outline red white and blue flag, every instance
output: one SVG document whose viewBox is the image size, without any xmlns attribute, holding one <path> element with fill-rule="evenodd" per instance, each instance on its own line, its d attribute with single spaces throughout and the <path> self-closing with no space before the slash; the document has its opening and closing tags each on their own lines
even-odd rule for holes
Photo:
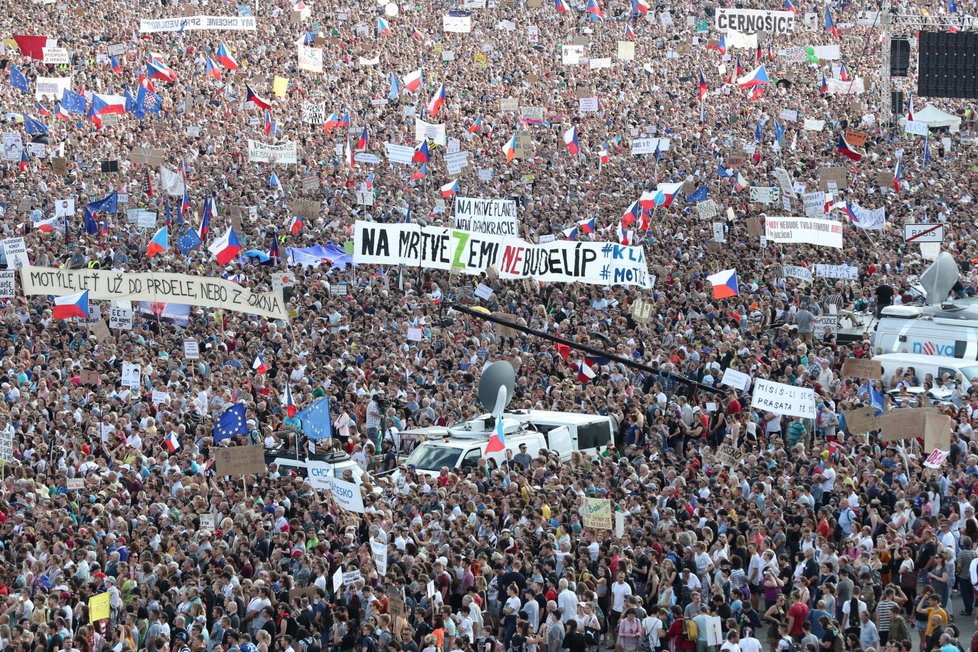
<svg viewBox="0 0 978 652">
<path fill-rule="evenodd" d="M 563 134 L 563 139 L 568 149 L 568 151 L 571 155 L 575 155 L 579 153 L 579 146 L 576 126 L 573 126 Z"/>
<path fill-rule="evenodd" d="M 421 86 L 423 82 L 423 74 L 422 69 L 417 69 L 404 77 L 403 82 L 404 88 L 411 92 L 417 91 Z"/>
<path fill-rule="evenodd" d="M 711 284 L 713 291 L 713 298 L 718 299 L 723 299 L 733 297 L 739 295 L 739 287 L 736 269 L 729 269 L 714 274 L 707 277 L 707 281 Z"/>
<path fill-rule="evenodd" d="M 54 298 L 53 318 L 61 320 L 74 317 L 87 318 L 89 313 L 89 295 L 87 290 L 82 292 Z"/>
<path fill-rule="evenodd" d="M 247 83 L 246 85 L 246 102 L 249 102 L 262 109 L 269 110 L 273 107 L 270 101 L 257 94 Z"/>
<path fill-rule="evenodd" d="M 442 198 L 448 198 L 456 194 L 459 187 L 459 183 L 458 179 L 456 179 L 440 187 L 440 191 Z"/>
<path fill-rule="evenodd" d="M 238 65 L 236 61 L 225 44 L 221 42 L 218 47 L 215 54 L 215 59 L 228 70 L 234 70 L 238 69 Z"/>
<path fill-rule="evenodd" d="M 597 22 L 605 19 L 599 0 L 588 0 L 587 7 L 587 13 L 591 15 L 591 20 Z"/>
<path fill-rule="evenodd" d="M 438 88 L 429 101 L 427 105 L 427 111 L 429 115 L 433 117 L 436 116 L 439 110 L 446 100 L 445 87 L 443 83 L 441 83 Z"/>
<path fill-rule="evenodd" d="M 252 369 L 258 373 L 259 375 L 263 375 L 269 371 L 269 367 L 264 360 L 260 354 L 257 354 L 252 366 Z"/>
<path fill-rule="evenodd" d="M 285 386 L 285 389 L 282 395 L 282 403 L 289 418 L 293 417 L 297 414 L 298 409 L 293 399 L 291 387 L 288 381 Z"/>
</svg>

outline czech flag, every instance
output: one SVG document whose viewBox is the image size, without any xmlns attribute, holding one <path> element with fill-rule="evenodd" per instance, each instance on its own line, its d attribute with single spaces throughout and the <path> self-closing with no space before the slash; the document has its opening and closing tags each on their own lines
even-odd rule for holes
<svg viewBox="0 0 978 652">
<path fill-rule="evenodd" d="M 241 250 L 240 242 L 232 227 L 229 227 L 225 234 L 212 243 L 208 248 L 211 253 L 214 254 L 219 265 L 225 265 L 234 259 Z"/>
<path fill-rule="evenodd" d="M 579 153 L 579 146 L 576 128 L 575 125 L 564 133 L 563 138 L 570 154 L 575 155 Z"/>
<path fill-rule="evenodd" d="M 494 433 L 490 437 L 485 450 L 486 454 L 505 450 L 505 437 L 504 433 L 503 420 L 501 416 L 496 418 L 496 425 Z"/>
<path fill-rule="evenodd" d="M 893 186 L 897 194 L 901 193 L 900 192 L 900 187 L 902 178 L 901 163 L 901 159 L 898 158 L 897 161 L 893 177 Z"/>
<path fill-rule="evenodd" d="M 372 190 L 374 185 L 375 173 L 372 171 L 370 171 L 364 185 L 367 190 Z"/>
<path fill-rule="evenodd" d="M 860 220 L 848 203 L 849 202 L 844 201 L 833 203 L 832 208 L 841 210 L 849 218 L 851 222 L 858 226 L 860 224 Z"/>
<path fill-rule="evenodd" d="M 344 155 L 346 164 L 352 169 L 355 168 L 355 161 L 354 152 L 351 146 L 349 136 L 347 136 L 345 143 Z"/>
<path fill-rule="evenodd" d="M 764 65 L 762 63 L 754 70 L 742 77 L 738 78 L 737 83 L 742 87 L 753 87 L 766 84 L 770 81 Z"/>
<path fill-rule="evenodd" d="M 210 57 L 206 57 L 205 62 L 205 74 L 217 80 L 221 80 L 221 72 L 215 63 Z"/>
<path fill-rule="evenodd" d="M 270 101 L 263 98 L 259 95 L 246 83 L 246 102 L 249 102 L 262 109 L 270 110 L 272 106 Z"/>
<path fill-rule="evenodd" d="M 39 221 L 35 227 L 35 229 L 45 233 L 49 233 L 61 227 L 62 218 L 57 217 Z"/>
<path fill-rule="evenodd" d="M 270 111 L 266 110 L 265 112 L 264 133 L 267 135 L 271 134 L 273 127 L 273 122 L 271 118 Z"/>
<path fill-rule="evenodd" d="M 160 79 L 172 83 L 176 82 L 177 78 L 175 73 L 161 61 L 154 57 L 150 57 L 147 66 L 147 77 L 150 79 Z"/>
<path fill-rule="evenodd" d="M 238 65 L 225 44 L 222 41 L 219 45 L 215 54 L 215 59 L 223 66 L 227 69 L 232 71 L 238 69 Z"/>
<path fill-rule="evenodd" d="M 631 230 L 627 230 L 624 224 L 620 222 L 617 229 L 618 238 L 621 245 L 626 246 L 630 246 L 634 241 L 634 232 Z"/>
<path fill-rule="evenodd" d="M 913 97 L 911 93 L 908 102 L 908 108 L 907 121 L 914 121 L 914 112 Z"/>
<path fill-rule="evenodd" d="M 121 74 L 122 70 L 121 66 L 118 60 L 114 55 L 110 55 L 110 68 L 114 74 Z"/>
<path fill-rule="evenodd" d="M 469 128 L 468 131 L 470 133 L 477 133 L 481 128 L 483 124 L 482 116 L 479 116 Z"/>
<path fill-rule="evenodd" d="M 88 291 L 84 291 L 79 293 L 56 297 L 54 301 L 53 317 L 60 320 L 67 319 L 74 317 L 87 318 L 89 313 L 88 296 Z"/>
<path fill-rule="evenodd" d="M 630 24 L 626 23 L 625 28 L 624 34 L 624 38 L 632 40 L 636 40 L 635 34 Z"/>
<path fill-rule="evenodd" d="M 851 81 L 846 68 L 844 64 L 840 64 L 840 79 L 845 82 Z"/>
<path fill-rule="evenodd" d="M 51 113 L 40 101 L 36 101 L 36 106 L 42 117 L 50 117 Z"/>
<path fill-rule="evenodd" d="M 577 368 L 577 379 L 580 383 L 585 384 L 592 380 L 596 377 L 596 372 L 584 361 L 579 361 Z"/>
<path fill-rule="evenodd" d="M 607 146 L 607 144 L 603 142 L 599 151 L 599 159 L 601 164 L 604 165 L 608 164 L 610 160 L 609 152 Z"/>
<path fill-rule="evenodd" d="M 426 178 L 427 174 L 427 168 L 426 164 L 422 164 L 419 169 L 415 171 L 412 175 L 411 180 L 420 180 Z"/>
<path fill-rule="evenodd" d="M 650 8 L 650 6 L 646 0 L 632 0 L 631 6 L 633 11 L 643 15 L 647 14 Z"/>
<path fill-rule="evenodd" d="M 657 193 L 656 206 L 664 205 L 669 207 L 672 203 L 674 198 L 681 188 L 684 183 L 661 183 L 657 185 Z M 663 195 L 663 199 L 658 199 L 659 194 Z"/>
<path fill-rule="evenodd" d="M 427 141 L 426 139 L 416 150 L 413 156 L 412 162 L 419 163 L 427 163 L 430 159 L 430 153 Z"/>
<path fill-rule="evenodd" d="M 403 87 L 410 92 L 416 92 L 421 86 L 423 82 L 423 76 L 422 69 L 417 69 L 403 78 Z"/>
<path fill-rule="evenodd" d="M 174 454 L 181 446 L 179 440 L 175 433 L 171 431 L 164 438 L 164 444 L 167 449 L 169 453 Z"/>
<path fill-rule="evenodd" d="M 303 226 L 303 219 L 299 216 L 293 216 L 288 229 L 289 234 L 293 235 L 297 235 L 301 230 Z"/>
<path fill-rule="evenodd" d="M 624 226 L 627 227 L 636 222 L 643 214 L 643 209 L 639 200 L 636 200 L 629 206 L 623 214 L 621 221 Z"/>
<path fill-rule="evenodd" d="M 596 229 L 596 218 L 593 217 L 589 219 L 578 223 L 578 227 L 582 232 L 587 234 L 591 234 L 595 233 Z"/>
<path fill-rule="evenodd" d="M 258 354 L 253 362 L 252 369 L 258 373 L 259 375 L 263 375 L 269 371 L 269 367 L 261 356 L 262 355 Z"/>
<path fill-rule="evenodd" d="M 124 96 L 93 93 L 92 98 L 92 102 L 88 116 L 110 114 L 125 114 L 125 98 Z"/>
<path fill-rule="evenodd" d="M 827 92 L 828 88 L 827 78 L 825 76 L 824 71 L 821 77 L 821 81 L 819 87 L 819 91 L 823 96 Z"/>
<path fill-rule="evenodd" d="M 294 417 L 298 410 L 293 398 L 290 384 L 286 382 L 285 390 L 282 395 L 282 403 L 289 418 Z"/>
<path fill-rule="evenodd" d="M 336 126 L 343 127 L 350 127 L 350 122 L 349 111 L 345 109 L 340 115 L 339 120 Z"/>
<path fill-rule="evenodd" d="M 364 127 L 361 132 L 361 133 L 357 142 L 356 149 L 359 151 L 363 151 L 367 149 L 369 139 L 368 132 L 368 128 Z"/>
<path fill-rule="evenodd" d="M 726 46 L 725 39 L 725 35 L 721 34 L 720 40 L 715 44 L 708 44 L 707 49 L 717 50 L 721 55 L 725 55 L 727 51 Z"/>
<path fill-rule="evenodd" d="M 377 22 L 377 35 L 388 35 L 392 34 L 392 30 L 391 30 L 389 25 L 385 19 L 381 17 L 378 17 Z"/>
<path fill-rule="evenodd" d="M 729 269 L 714 274 L 707 277 L 707 281 L 712 285 L 713 291 L 713 298 L 718 299 L 728 298 L 739 295 L 739 287 L 736 269 Z"/>
<path fill-rule="evenodd" d="M 155 254 L 164 253 L 168 250 L 168 227 L 164 226 L 155 234 L 149 243 L 147 249 L 147 257 L 152 258 Z"/>
<path fill-rule="evenodd" d="M 442 83 L 427 104 L 427 110 L 430 116 L 435 117 L 439 110 L 446 100 L 444 83 Z"/>
<path fill-rule="evenodd" d="M 841 34 L 834 22 L 828 5 L 826 4 L 824 16 L 824 28 L 837 39 L 841 39 Z"/>
<path fill-rule="evenodd" d="M 561 13 L 568 13 L 568 7 L 565 0 L 555 0 L 555 10 Z"/>
<path fill-rule="evenodd" d="M 27 172 L 29 165 L 29 160 L 27 154 L 26 149 L 23 149 L 21 155 L 20 160 L 18 166 L 19 172 Z"/>
<path fill-rule="evenodd" d="M 748 187 L 749 183 L 742 173 L 738 172 L 736 178 L 734 186 L 736 192 L 740 192 Z"/>
<path fill-rule="evenodd" d="M 503 146 L 502 150 L 506 159 L 506 164 L 510 163 L 514 159 L 516 154 L 517 133 L 516 130 L 510 139 Z"/>
<path fill-rule="evenodd" d="M 587 7 L 587 11 L 590 15 L 592 21 L 603 21 L 605 18 L 599 2 L 599 0 L 588 0 Z"/>
<path fill-rule="evenodd" d="M 699 70 L 698 99 L 701 103 L 707 94 L 708 90 L 706 82 L 702 70 Z"/>
<path fill-rule="evenodd" d="M 837 147 L 839 153 L 854 161 L 860 161 L 862 157 L 862 153 L 855 147 L 848 143 L 844 135 L 840 135 L 838 140 Z"/>
<path fill-rule="evenodd" d="M 797 14 L 796 8 L 791 0 L 784 0 L 784 10 L 792 13 Z"/>
<path fill-rule="evenodd" d="M 323 131 L 328 133 L 330 130 L 339 126 L 339 117 L 337 112 L 333 112 L 329 117 L 324 123 L 323 127 Z"/>
<path fill-rule="evenodd" d="M 442 198 L 448 198 L 456 194 L 459 187 L 459 183 L 458 178 L 452 181 L 442 186 L 441 186 L 440 190 Z"/>
</svg>

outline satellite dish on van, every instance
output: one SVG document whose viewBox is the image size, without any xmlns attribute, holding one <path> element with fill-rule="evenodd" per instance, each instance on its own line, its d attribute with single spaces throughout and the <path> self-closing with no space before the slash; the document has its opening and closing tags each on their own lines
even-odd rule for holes
<svg viewBox="0 0 978 652">
<path fill-rule="evenodd" d="M 497 361 L 489 366 L 483 373 L 479 383 L 478 396 L 479 402 L 485 410 L 489 411 L 495 416 L 502 413 L 505 408 L 513 397 L 516 379 L 515 370 L 508 361 Z"/>
<path fill-rule="evenodd" d="M 926 293 L 926 304 L 935 305 L 943 302 L 958 279 L 959 271 L 953 256 L 947 252 L 941 252 L 935 262 L 920 275 L 919 281 Z"/>
</svg>

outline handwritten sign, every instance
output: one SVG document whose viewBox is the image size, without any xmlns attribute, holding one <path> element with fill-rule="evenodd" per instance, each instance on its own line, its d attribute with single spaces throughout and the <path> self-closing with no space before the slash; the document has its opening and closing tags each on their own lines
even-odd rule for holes
<svg viewBox="0 0 978 652">
<path fill-rule="evenodd" d="M 586 499 L 584 522 L 585 527 L 598 529 L 613 530 L 613 525 L 612 509 L 610 499 L 590 498 Z"/>
</svg>

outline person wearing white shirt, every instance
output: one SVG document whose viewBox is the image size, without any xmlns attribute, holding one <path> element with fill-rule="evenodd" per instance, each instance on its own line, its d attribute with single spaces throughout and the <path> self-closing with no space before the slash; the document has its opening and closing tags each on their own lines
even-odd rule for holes
<svg viewBox="0 0 978 652">
<path fill-rule="evenodd" d="M 751 629 L 747 628 L 744 632 L 745 636 L 739 639 L 737 642 L 741 652 L 762 652 L 762 646 L 759 640 L 753 637 Z"/>
<path fill-rule="evenodd" d="M 736 630 L 733 629 L 727 633 L 726 640 L 720 647 L 720 652 L 743 652 L 738 642 L 739 638 Z"/>
<path fill-rule="evenodd" d="M 661 645 L 661 641 L 660 637 L 665 633 L 664 621 L 662 617 L 665 613 L 663 610 L 658 613 L 647 615 L 642 621 L 643 632 L 651 650 L 658 650 Z"/>
<path fill-rule="evenodd" d="M 619 571 L 616 576 L 616 581 L 611 585 L 610 590 L 612 598 L 611 611 L 609 615 L 609 629 L 614 637 L 617 632 L 619 623 L 625 608 L 625 598 L 633 594 L 631 588 L 624 580 L 625 575 L 623 571 Z"/>
<path fill-rule="evenodd" d="M 578 599 L 575 593 L 569 588 L 569 584 L 567 578 L 562 578 L 559 582 L 559 591 L 557 599 L 558 606 L 561 610 L 561 622 L 566 623 L 576 617 Z"/>
</svg>

